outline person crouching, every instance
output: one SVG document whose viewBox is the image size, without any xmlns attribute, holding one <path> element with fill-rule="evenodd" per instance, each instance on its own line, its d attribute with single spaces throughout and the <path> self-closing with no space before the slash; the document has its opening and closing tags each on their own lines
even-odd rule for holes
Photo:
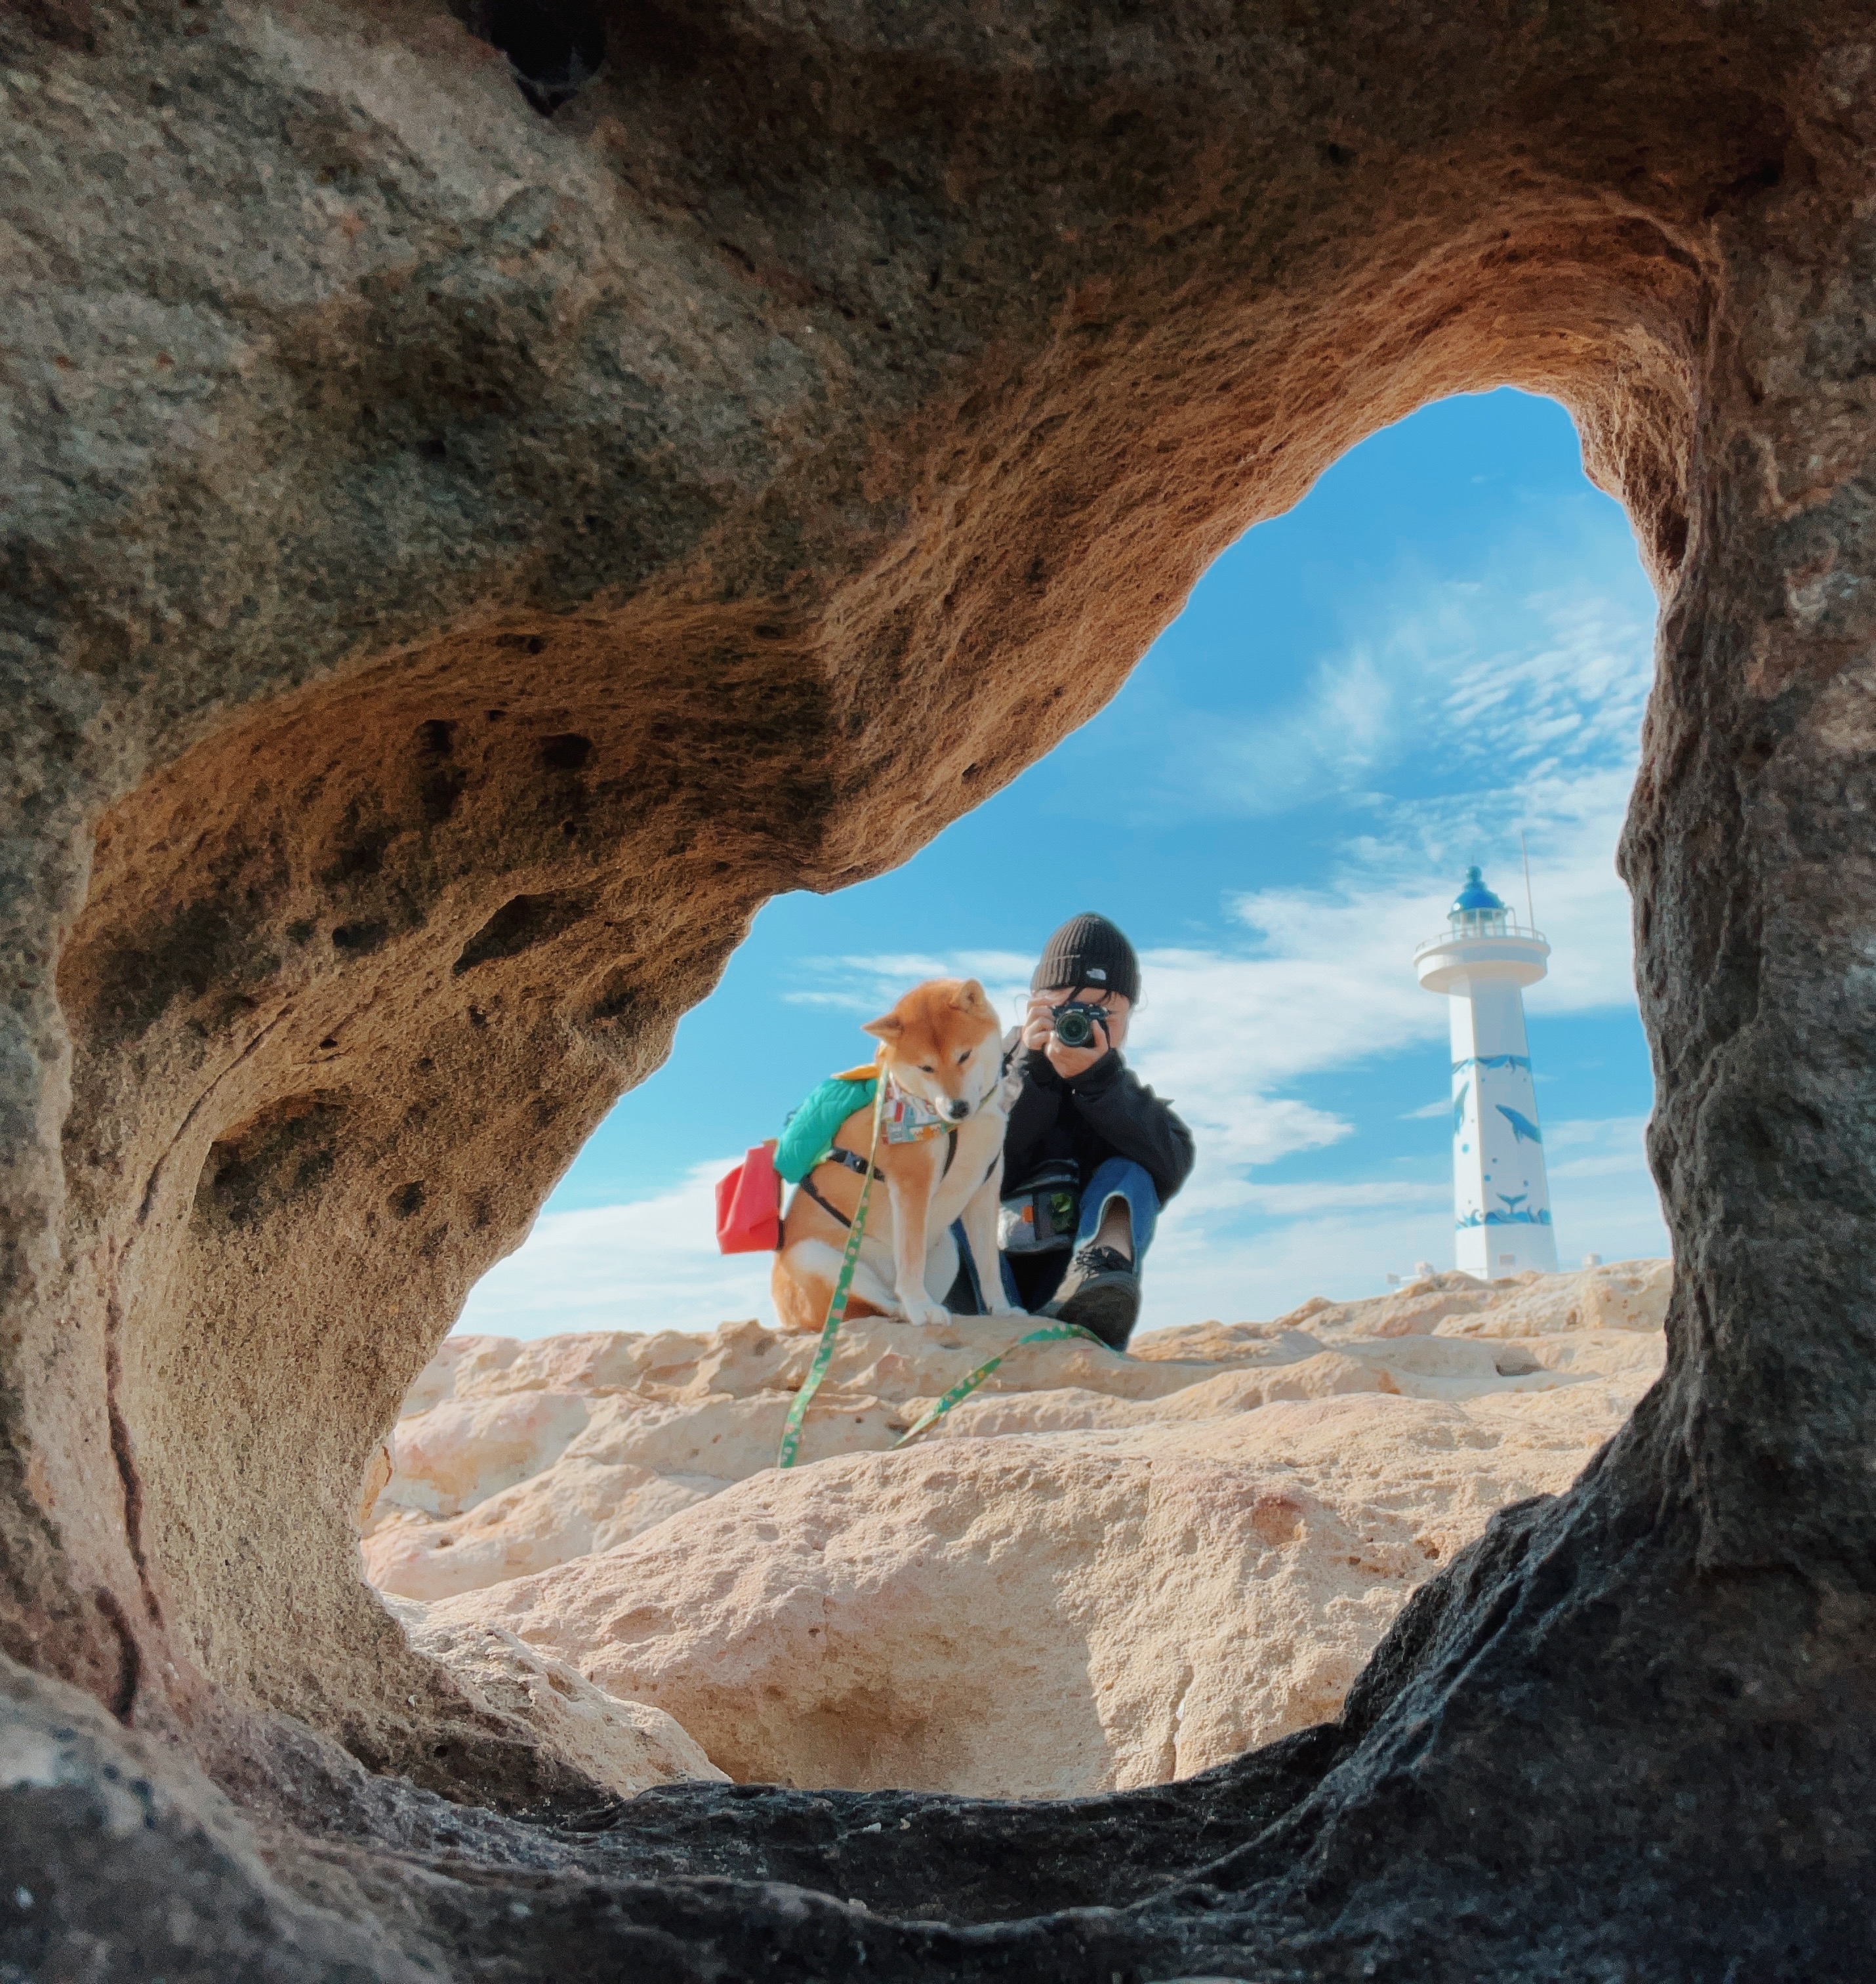
<svg viewBox="0 0 1876 1984">
<path fill-rule="evenodd" d="M 1186 1181 L 1194 1162 L 1194 1140 L 1185 1123 L 1126 1066 L 1121 1050 L 1141 987 L 1137 957 L 1125 936 L 1108 919 L 1089 913 L 1072 918 L 1053 935 L 1031 979 L 1032 995 L 1013 1051 L 1022 1086 L 1010 1111 L 1004 1142 L 1004 1181 L 999 1228 L 1000 1266 L 1008 1298 L 1030 1312 L 1083 1325 L 1118 1349 L 1125 1346 L 1140 1313 L 1142 1265 L 1160 1210 Z"/>
</svg>

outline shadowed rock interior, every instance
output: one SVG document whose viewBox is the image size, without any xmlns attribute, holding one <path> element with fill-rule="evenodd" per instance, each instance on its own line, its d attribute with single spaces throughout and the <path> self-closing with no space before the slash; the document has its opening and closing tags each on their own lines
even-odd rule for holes
<svg viewBox="0 0 1876 1984">
<path fill-rule="evenodd" d="M 1234 5 L 651 5 L 559 9 L 566 60 L 435 0 L 223 6 L 35 0 L 0 19 L 12 283 L 1 635 L 11 684 L 0 1254 L 0 1642 L 10 1659 L 5 1855 L 33 1905 L 0 1916 L 0 1957 L 31 1973 L 370 1976 L 927 1976 L 1826 1975 L 1861 1949 L 1868 1912 L 1875 1352 L 1871 816 L 1873 29 L 1864 7 Z M 359 1483 L 474 1277 L 507 1250 L 616 1094 L 650 1070 L 768 895 L 841 886 L 899 861 L 1101 705 L 1213 556 L 1365 434 L 1436 396 L 1507 383 L 1556 395 L 1576 416 L 1591 476 L 1626 503 L 1663 602 L 1658 676 L 1623 855 L 1660 1101 L 1650 1138 L 1677 1260 L 1666 1376 L 1570 1491 L 1512 1509 L 1406 1608 L 1335 1721 L 1180 1785 L 1035 1808 L 913 1795 L 655 1790 L 621 1811 L 486 1688 L 414 1652 L 356 1571 Z"/>
</svg>

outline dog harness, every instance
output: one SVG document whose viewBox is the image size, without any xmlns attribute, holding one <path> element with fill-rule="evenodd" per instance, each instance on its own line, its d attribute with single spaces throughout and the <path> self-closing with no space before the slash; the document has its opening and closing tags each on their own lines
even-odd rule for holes
<svg viewBox="0 0 1876 1984">
<path fill-rule="evenodd" d="M 884 1175 L 856 1153 L 836 1144 L 821 1162 L 840 1164 L 859 1174 L 863 1178 L 882 1179 Z M 815 1186 L 812 1172 L 801 1180 L 797 1188 L 844 1227 L 850 1228 L 853 1222 Z"/>
<path fill-rule="evenodd" d="M 828 1078 L 787 1121 L 776 1161 L 777 1170 L 846 1228 L 853 1223 L 813 1183 L 813 1173 L 824 1163 L 839 1163 L 866 1180 L 883 1175 L 866 1159 L 832 1141 L 833 1131 L 858 1109 L 876 1104 L 879 1132 L 889 1144 L 921 1142 L 943 1133 L 947 1141 L 941 1179 L 947 1175 L 955 1160 L 959 1122 L 940 1114 L 934 1106 L 883 1078 L 876 1064 L 858 1067 Z M 816 1155 L 808 1155 L 823 1136 L 827 1138 Z"/>
<path fill-rule="evenodd" d="M 856 1152 L 836 1144 L 821 1162 L 839 1164 L 864 1178 L 883 1179 L 884 1175 Z M 947 1176 L 956 1158 L 958 1124 L 945 1123 L 933 1113 L 930 1128 L 919 1135 L 893 1138 L 887 1131 L 888 1141 L 918 1141 L 941 1128 L 946 1134 L 946 1148 L 940 1180 Z M 852 1222 L 814 1185 L 812 1172 L 801 1180 L 798 1188 L 845 1228 L 850 1228 Z M 893 1104 L 889 1098 L 881 1114 L 883 1124 L 889 1124 Z"/>
</svg>

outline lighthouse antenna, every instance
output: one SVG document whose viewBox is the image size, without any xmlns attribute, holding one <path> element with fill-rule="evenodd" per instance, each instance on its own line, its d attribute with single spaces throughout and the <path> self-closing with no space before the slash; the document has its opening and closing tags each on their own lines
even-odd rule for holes
<svg viewBox="0 0 1876 1984">
<path fill-rule="evenodd" d="M 1528 850 L 1526 832 L 1520 829 L 1520 843 L 1527 897 L 1527 913 L 1529 920 L 1529 926 L 1533 930 L 1536 928 L 1533 900 L 1532 895 Z"/>
</svg>

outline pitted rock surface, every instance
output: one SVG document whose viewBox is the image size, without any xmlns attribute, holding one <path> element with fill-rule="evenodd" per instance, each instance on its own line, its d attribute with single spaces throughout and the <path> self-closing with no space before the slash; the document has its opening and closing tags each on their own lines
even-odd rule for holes
<svg viewBox="0 0 1876 1984">
<path fill-rule="evenodd" d="M 1876 26 L 1863 2 L 1408 5 L 26 0 L 0 12 L 3 240 L 13 307 L 0 346 L 0 648 L 9 690 L 0 990 L 0 1648 L 134 1733 L 140 1761 L 110 1761 L 108 1726 L 62 1753 L 87 1790 L 5 1821 L 54 1855 L 60 1900 L 0 1919 L 0 1960 L 33 1974 L 193 1975 L 292 1961 L 342 1975 L 362 1935 L 380 1975 L 1815 1976 L 1864 1961 L 1872 1881 L 1868 1649 L 1876 1589 Z M 1657 680 L 1622 855 L 1657 1077 L 1651 1138 L 1677 1273 L 1666 1369 L 1630 1420 L 1564 1494 L 1504 1512 L 1407 1606 L 1352 1692 L 1328 1744 L 1279 1770 L 1285 1813 L 1207 1862 L 1178 1786 L 1127 1821 L 1158 1871 L 1153 1894 L 1113 1917 L 1081 1903 L 1101 1825 L 1080 1802 L 971 1808 L 973 1841 L 930 1875 L 1020 1865 L 1017 1915 L 973 1928 L 893 1929 L 836 1896 L 697 1878 L 538 1873 L 545 1818 L 592 1809 L 596 1789 L 521 1717 L 410 1646 L 357 1576 L 360 1483 L 478 1275 L 508 1248 L 615 1094 L 664 1053 L 762 900 L 879 872 L 1028 764 L 1112 692 L 1207 563 L 1341 452 L 1438 395 L 1509 382 L 1556 395 L 1633 520 L 1663 602 Z M 272 1885 L 163 1824 L 132 1846 L 97 1785 L 173 1751 L 263 1830 Z M 203 1869 L 258 1942 L 139 1943 L 113 1868 Z M 391 1844 L 446 1793 L 473 1878 Z"/>
</svg>

